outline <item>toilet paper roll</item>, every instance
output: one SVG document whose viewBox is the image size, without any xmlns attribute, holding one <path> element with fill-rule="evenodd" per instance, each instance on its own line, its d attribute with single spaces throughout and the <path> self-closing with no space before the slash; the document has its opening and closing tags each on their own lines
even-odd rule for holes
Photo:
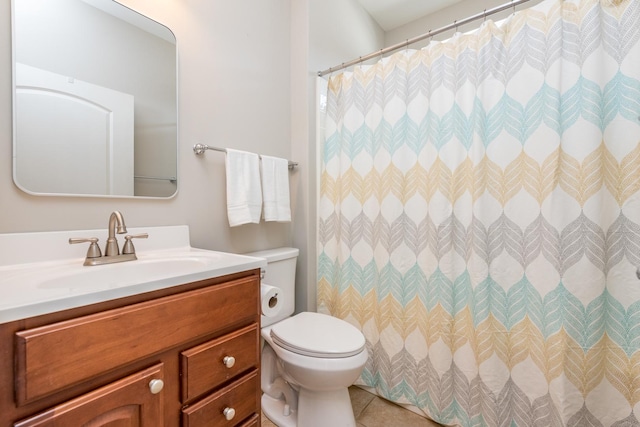
<svg viewBox="0 0 640 427">
<path fill-rule="evenodd" d="M 261 307 L 262 315 L 269 317 L 273 317 L 277 315 L 280 311 L 282 306 L 282 302 L 279 296 L 281 294 L 281 290 L 279 288 L 269 285 L 265 283 L 261 283 Z"/>
</svg>

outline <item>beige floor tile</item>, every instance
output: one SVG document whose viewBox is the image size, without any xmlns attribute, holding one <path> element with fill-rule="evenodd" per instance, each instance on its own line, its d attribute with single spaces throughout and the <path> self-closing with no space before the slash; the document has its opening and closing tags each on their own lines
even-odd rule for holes
<svg viewBox="0 0 640 427">
<path fill-rule="evenodd" d="M 369 404 L 357 419 L 358 423 L 366 427 L 439 427 L 440 425 L 434 422 L 392 403 L 380 398 L 376 397 Z"/>
<path fill-rule="evenodd" d="M 262 412 L 261 425 L 261 427 L 277 427 L 276 424 L 272 423 Z"/>
<path fill-rule="evenodd" d="M 349 393 L 355 418 L 357 419 L 376 396 L 368 392 L 361 388 L 356 386 L 349 387 Z"/>
</svg>

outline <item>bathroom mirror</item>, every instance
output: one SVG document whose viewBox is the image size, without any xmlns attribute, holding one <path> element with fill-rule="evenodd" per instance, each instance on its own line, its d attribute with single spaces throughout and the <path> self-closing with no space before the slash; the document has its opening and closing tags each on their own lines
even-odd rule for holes
<svg viewBox="0 0 640 427">
<path fill-rule="evenodd" d="M 17 187 L 31 194 L 54 195 L 171 197 L 177 190 L 177 57 L 175 36 L 168 28 L 112 0 L 12 0 L 13 58 L 13 176 Z"/>
</svg>

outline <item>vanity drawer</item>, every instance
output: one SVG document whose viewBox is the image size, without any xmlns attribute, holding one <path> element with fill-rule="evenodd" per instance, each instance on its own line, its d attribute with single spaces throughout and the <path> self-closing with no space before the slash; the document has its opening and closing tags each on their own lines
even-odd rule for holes
<svg viewBox="0 0 640 427">
<path fill-rule="evenodd" d="M 16 347 L 16 397 L 18 404 L 30 402 L 118 367 L 234 325 L 239 325 L 257 321 L 259 306 L 258 277 L 250 277 L 124 307 L 15 333 Z"/>
<path fill-rule="evenodd" d="M 242 422 L 256 413 L 259 409 L 260 387 L 258 376 L 258 370 L 254 371 L 223 389 L 209 396 L 198 402 L 183 409 L 183 427 L 227 427 L 239 425 L 243 425 Z M 236 412 L 232 419 L 228 420 L 225 416 L 225 410 L 228 408 Z M 247 420 L 250 426 L 252 420 Z"/>
<path fill-rule="evenodd" d="M 259 427 L 259 420 L 260 422 L 258 415 L 256 414 L 240 426 L 241 427 Z"/>
<path fill-rule="evenodd" d="M 259 355 L 259 329 L 256 323 L 249 326 L 185 351 L 181 352 L 181 394 L 182 401 L 187 402 L 211 390 L 226 381 L 249 369 L 258 367 Z"/>
</svg>

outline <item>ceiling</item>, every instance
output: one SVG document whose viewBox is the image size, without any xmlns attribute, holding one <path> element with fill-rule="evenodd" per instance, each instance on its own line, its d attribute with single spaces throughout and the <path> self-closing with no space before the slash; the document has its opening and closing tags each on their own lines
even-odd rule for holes
<svg viewBox="0 0 640 427">
<path fill-rule="evenodd" d="M 460 0 L 357 0 L 369 13 L 378 23 L 384 31 L 389 31 L 410 22 L 459 2 Z"/>
</svg>

